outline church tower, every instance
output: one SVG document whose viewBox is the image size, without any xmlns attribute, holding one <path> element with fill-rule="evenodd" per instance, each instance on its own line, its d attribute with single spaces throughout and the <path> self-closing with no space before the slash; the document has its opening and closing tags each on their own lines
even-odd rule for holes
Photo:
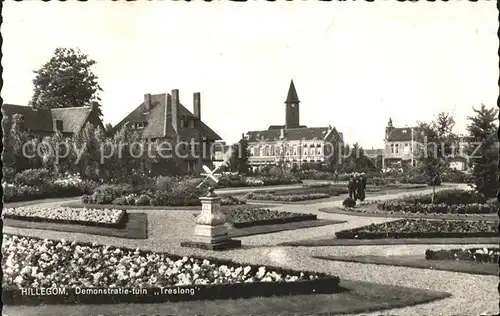
<svg viewBox="0 0 500 316">
<path fill-rule="evenodd" d="M 285 129 L 299 128 L 299 104 L 300 102 L 298 98 L 296 90 L 292 79 L 291 81 L 286 101 L 285 100 L 286 108 L 286 120 Z"/>
<path fill-rule="evenodd" d="M 385 135 L 385 136 L 386 141 L 388 137 L 394 129 L 392 120 L 393 119 L 389 118 L 389 121 L 386 128 Z"/>
</svg>

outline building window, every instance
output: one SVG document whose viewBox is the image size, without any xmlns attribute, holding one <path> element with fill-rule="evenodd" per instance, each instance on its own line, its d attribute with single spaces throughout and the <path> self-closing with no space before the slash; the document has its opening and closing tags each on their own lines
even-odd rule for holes
<svg viewBox="0 0 500 316">
<path fill-rule="evenodd" d="M 270 155 L 272 156 L 276 155 L 275 154 L 274 146 L 272 144 L 270 147 Z"/>
<path fill-rule="evenodd" d="M 254 156 L 255 150 L 253 147 L 251 148 L 250 149 L 250 156 Z"/>
<path fill-rule="evenodd" d="M 194 120 L 190 120 L 189 122 L 189 126 L 190 128 L 194 128 Z"/>
<path fill-rule="evenodd" d="M 394 144 L 390 144 L 391 152 L 393 155 L 395 153 Z"/>
<path fill-rule="evenodd" d="M 296 156 L 297 154 L 297 146 L 294 146 L 293 149 L 293 155 Z"/>
<path fill-rule="evenodd" d="M 410 145 L 407 143 L 405 143 L 405 147 L 408 147 Z"/>
<path fill-rule="evenodd" d="M 395 147 L 395 151 L 397 155 L 399 152 L 399 144 L 396 144 Z"/>
</svg>

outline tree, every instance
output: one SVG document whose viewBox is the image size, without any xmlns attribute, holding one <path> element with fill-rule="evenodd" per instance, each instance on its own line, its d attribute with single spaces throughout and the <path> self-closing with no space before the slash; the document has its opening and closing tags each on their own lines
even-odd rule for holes
<svg viewBox="0 0 500 316">
<path fill-rule="evenodd" d="M 435 191 L 435 187 L 440 183 L 441 175 L 445 169 L 449 166 L 449 158 L 454 156 L 454 152 L 456 145 L 457 136 L 453 132 L 455 122 L 453 118 L 449 113 L 442 112 L 438 114 L 437 119 L 429 124 L 427 123 L 419 122 L 418 125 L 416 138 L 417 142 L 421 144 L 417 150 L 417 155 L 420 159 L 420 163 L 428 179 L 428 183 L 433 186 L 432 203 L 434 203 Z"/>
<path fill-rule="evenodd" d="M 100 101 L 98 93 L 102 90 L 98 83 L 98 78 L 92 71 L 92 67 L 97 63 L 78 49 L 64 48 L 57 48 L 52 58 L 38 70 L 34 71 L 36 75 L 33 81 L 34 87 L 34 93 L 30 102 L 31 106 L 35 108 L 53 108 L 74 107 L 89 106 L 94 102 Z M 95 103 L 98 105 L 96 109 L 98 116 L 102 118 L 102 112 L 99 103 Z"/>
<path fill-rule="evenodd" d="M 473 144 L 468 151 L 468 155 L 471 159 L 473 168 L 472 171 L 475 187 L 477 191 L 483 194 L 488 198 L 495 197 L 498 189 L 498 144 L 497 127 L 495 123 L 497 119 L 498 110 L 494 108 L 487 108 L 484 104 L 478 109 L 473 108 L 474 116 L 468 117 L 470 123 L 467 128 Z M 478 149 L 475 153 L 472 152 Z"/>
<path fill-rule="evenodd" d="M 12 118 L 10 130 L 10 134 L 7 141 L 8 146 L 6 149 L 10 151 L 11 149 L 11 154 L 8 154 L 12 160 L 13 164 L 13 168 L 18 172 L 30 168 L 31 164 L 28 158 L 28 153 L 23 151 L 28 150 L 32 147 L 25 148 L 24 145 L 29 139 L 25 128 L 23 115 L 19 114 L 14 114 Z M 33 153 L 29 153 L 30 156 Z"/>
<path fill-rule="evenodd" d="M 248 162 L 249 155 L 248 144 L 246 139 L 242 138 L 240 141 L 232 146 L 231 156 L 229 160 L 229 167 L 232 172 L 237 172 L 243 175 L 248 175 L 250 171 L 250 166 Z"/>
</svg>

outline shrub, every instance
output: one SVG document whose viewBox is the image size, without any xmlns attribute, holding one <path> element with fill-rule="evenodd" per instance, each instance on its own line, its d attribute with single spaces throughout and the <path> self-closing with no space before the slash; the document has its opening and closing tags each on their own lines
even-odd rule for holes
<svg viewBox="0 0 500 316">
<path fill-rule="evenodd" d="M 435 214 L 482 214 L 495 213 L 497 210 L 497 206 L 490 204 L 466 204 L 468 205 L 460 204 L 448 205 L 443 203 L 439 204 L 418 204 L 390 201 L 378 202 L 377 208 L 381 210 L 393 212 L 412 213 Z"/>
<path fill-rule="evenodd" d="M 29 169 L 15 175 L 15 183 L 17 184 L 31 186 L 40 186 L 46 184 L 50 182 L 50 172 L 46 169 Z"/>
<path fill-rule="evenodd" d="M 129 205 L 136 205 L 137 197 L 135 194 L 130 194 L 126 196 L 125 195 L 126 204 Z"/>
<path fill-rule="evenodd" d="M 156 181 L 156 188 L 160 190 L 168 190 L 172 189 L 175 183 L 173 178 L 168 176 L 160 176 Z"/>
<path fill-rule="evenodd" d="M 344 200 L 342 204 L 343 206 L 347 208 L 351 208 L 355 207 L 356 203 L 357 202 L 353 199 L 349 197 L 345 199 Z"/>
<path fill-rule="evenodd" d="M 5 167 L 2 167 L 3 179 L 3 181 L 6 181 L 8 183 L 12 183 L 15 179 L 16 174 L 16 170 L 13 168 L 7 167 L 3 166 Z"/>
<path fill-rule="evenodd" d="M 147 195 L 143 194 L 144 195 L 140 195 L 139 198 L 136 199 L 135 204 L 135 205 L 140 206 L 150 205 L 151 198 Z"/>
<path fill-rule="evenodd" d="M 4 198 L 4 202 L 12 202 L 32 200 L 37 199 L 45 197 L 44 196 L 42 191 L 35 187 L 23 185 L 5 184 L 3 187 Z"/>
<path fill-rule="evenodd" d="M 221 205 L 239 205 L 246 204 L 246 202 L 245 201 L 232 196 L 223 196 L 221 199 Z"/>
<path fill-rule="evenodd" d="M 127 204 L 127 199 L 124 197 L 119 197 L 115 199 L 112 202 L 112 204 L 117 205 L 127 205 L 128 203 Z"/>
<path fill-rule="evenodd" d="M 330 172 L 320 171 L 312 169 L 308 169 L 304 170 L 300 170 L 296 175 L 300 178 L 298 179 L 309 180 L 333 180 L 335 179 L 334 174 Z M 338 180 L 345 181 L 340 179 L 340 175 Z"/>
<path fill-rule="evenodd" d="M 85 204 L 92 204 L 92 196 L 90 195 L 83 195 L 81 198 L 82 202 Z"/>
<path fill-rule="evenodd" d="M 128 194 L 132 194 L 137 189 L 132 186 L 127 184 L 106 184 L 100 186 L 94 190 L 94 192 L 91 197 L 91 202 L 89 203 L 96 204 L 108 204 L 112 203 L 114 199 Z"/>
<path fill-rule="evenodd" d="M 163 190 L 157 190 L 153 195 L 150 201 L 150 205 L 155 206 L 191 206 L 200 205 L 199 195 L 192 193 L 182 195 L 182 194 L 173 195 L 172 192 Z"/>
<path fill-rule="evenodd" d="M 443 172 L 443 173 L 441 177 L 442 182 L 451 183 L 473 183 L 474 180 L 472 176 L 461 171 L 454 169 L 448 169 Z"/>
<path fill-rule="evenodd" d="M 311 200 L 325 198 L 330 196 L 329 194 L 323 193 L 298 194 L 284 195 L 275 195 L 267 193 L 262 194 L 260 193 L 255 193 L 251 192 L 246 194 L 246 198 L 252 200 L 259 200 L 282 201 L 287 202 L 300 201 Z"/>
<path fill-rule="evenodd" d="M 427 249 L 425 253 L 426 260 L 455 260 L 474 261 L 484 263 L 490 262 L 493 263 L 498 263 L 499 260 L 500 250 L 499 248 L 471 248 L 467 249 L 449 249 L 435 250 Z"/>
<path fill-rule="evenodd" d="M 473 191 L 455 189 L 451 190 L 447 190 L 439 191 L 435 193 L 434 204 L 440 204 L 442 203 L 447 205 L 464 204 L 471 204 L 475 203 L 482 204 L 486 203 L 486 198 L 480 193 Z M 432 194 L 427 194 L 425 195 L 412 195 L 404 197 L 401 200 L 407 203 L 413 203 L 430 204 L 432 200 Z"/>
<path fill-rule="evenodd" d="M 244 180 L 245 185 L 248 186 L 262 186 L 264 185 L 264 181 L 263 180 L 256 177 L 246 177 Z"/>
</svg>

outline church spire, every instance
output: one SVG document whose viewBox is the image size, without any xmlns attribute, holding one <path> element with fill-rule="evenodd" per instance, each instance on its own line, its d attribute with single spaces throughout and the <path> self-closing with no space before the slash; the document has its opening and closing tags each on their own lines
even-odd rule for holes
<svg viewBox="0 0 500 316">
<path fill-rule="evenodd" d="M 299 110 L 299 104 L 300 102 L 298 98 L 296 90 L 292 79 L 291 81 L 286 101 L 285 102 L 286 106 L 286 110 L 285 129 L 291 129 L 300 127 L 299 120 L 300 111 Z"/>
<path fill-rule="evenodd" d="M 288 104 L 291 103 L 298 103 L 300 102 L 294 85 L 293 78 L 290 83 L 290 85 L 286 101 L 284 102 Z"/>
</svg>

